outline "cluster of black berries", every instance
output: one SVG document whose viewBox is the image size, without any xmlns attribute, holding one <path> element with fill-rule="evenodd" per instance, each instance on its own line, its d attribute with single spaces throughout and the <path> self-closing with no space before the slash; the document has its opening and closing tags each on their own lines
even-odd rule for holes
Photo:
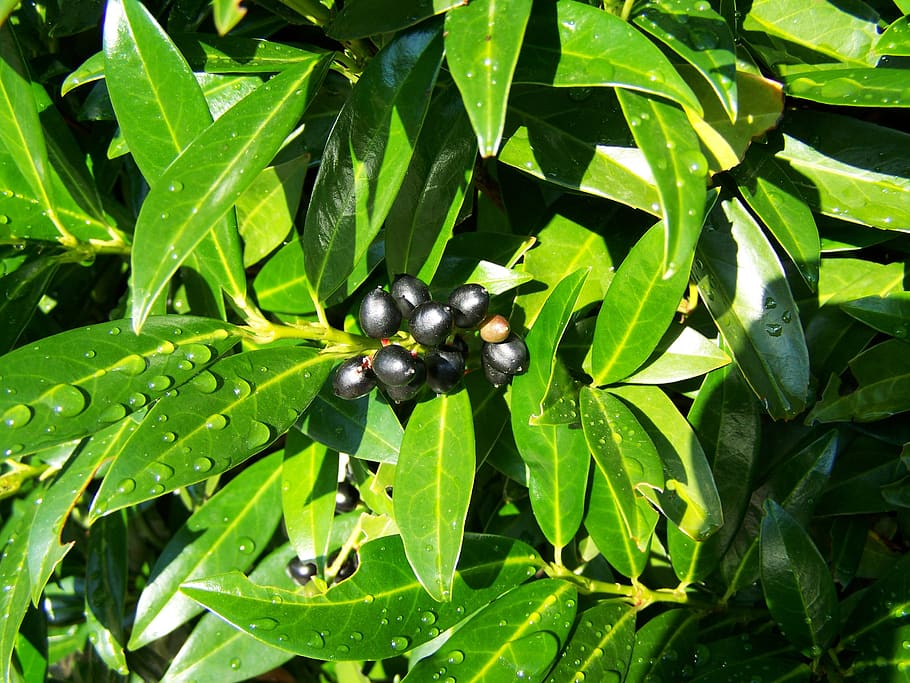
<svg viewBox="0 0 910 683">
<path fill-rule="evenodd" d="M 495 386 L 509 383 L 512 376 L 526 372 L 529 359 L 527 348 L 523 340 L 510 331 L 508 321 L 501 315 L 487 316 L 490 294 L 479 284 L 465 284 L 452 291 L 446 302 L 433 301 L 427 284 L 410 275 L 398 275 L 392 284 L 389 293 L 378 287 L 367 294 L 360 307 L 359 320 L 362 331 L 368 336 L 383 340 L 383 346 L 372 355 L 355 356 L 343 362 L 336 370 L 333 381 L 335 395 L 347 399 L 356 399 L 368 393 L 378 385 L 392 401 L 399 402 L 413 398 L 425 383 L 436 394 L 450 393 L 464 376 L 468 354 L 468 346 L 460 335 L 453 334 L 456 328 L 464 330 L 478 329 L 483 344 L 481 354 L 485 376 Z M 412 338 L 428 350 L 422 355 L 387 340 L 399 331 L 404 319 Z"/>
</svg>

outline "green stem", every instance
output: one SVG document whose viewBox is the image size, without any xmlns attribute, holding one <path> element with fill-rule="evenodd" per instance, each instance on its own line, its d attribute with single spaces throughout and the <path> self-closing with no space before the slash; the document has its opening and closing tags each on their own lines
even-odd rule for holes
<svg viewBox="0 0 910 683">
<path fill-rule="evenodd" d="M 634 0 L 624 0 L 621 12 L 619 17 L 624 21 L 628 21 L 630 15 L 631 15 L 634 3 Z"/>
<path fill-rule="evenodd" d="M 362 517 L 361 517 L 346 540 L 333 563 L 326 569 L 325 576 L 327 583 L 332 581 L 346 561 L 350 553 L 359 542 L 362 529 Z"/>
</svg>

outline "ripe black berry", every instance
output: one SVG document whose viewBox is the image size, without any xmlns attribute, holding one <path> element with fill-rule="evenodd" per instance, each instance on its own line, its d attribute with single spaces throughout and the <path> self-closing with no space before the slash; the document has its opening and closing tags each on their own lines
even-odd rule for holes
<svg viewBox="0 0 910 683">
<path fill-rule="evenodd" d="M 421 375 L 423 361 L 402 346 L 395 344 L 382 347 L 376 352 L 372 360 L 373 371 L 380 382 L 385 385 L 391 387 L 404 386 Z"/>
<path fill-rule="evenodd" d="M 492 368 L 508 375 L 515 375 L 522 374 L 527 371 L 529 360 L 529 353 L 524 341 L 513 333 L 505 341 L 498 343 L 484 343 L 482 349 L 482 355 L 484 362 Z"/>
<path fill-rule="evenodd" d="M 358 490 L 348 480 L 340 481 L 337 487 L 335 502 L 335 513 L 338 514 L 350 512 L 356 507 L 360 498 Z"/>
<path fill-rule="evenodd" d="M 489 383 L 496 387 L 506 385 L 511 383 L 512 376 L 508 374 L 499 371 L 489 365 L 484 358 L 482 365 L 485 377 Z"/>
<path fill-rule="evenodd" d="M 390 400 L 397 404 L 413 399 L 423 386 L 424 382 L 414 382 L 401 386 L 381 386 L 382 389 Z"/>
<path fill-rule="evenodd" d="M 461 328 L 472 328 L 478 325 L 486 315 L 490 299 L 488 291 L 482 286 L 478 284 L 465 284 L 453 290 L 448 298 L 448 302 L 453 310 L 454 324 Z"/>
<path fill-rule="evenodd" d="M 388 293 L 380 288 L 376 288 L 368 293 L 361 303 L 359 314 L 360 327 L 366 335 L 375 338 L 387 338 L 395 334 L 398 330 L 402 320 L 402 316 L 394 298 Z"/>
<path fill-rule="evenodd" d="M 391 294 L 404 318 L 409 320 L 415 307 L 432 299 L 428 286 L 416 277 L 405 274 L 396 276 L 391 286 Z"/>
<path fill-rule="evenodd" d="M 464 374 L 465 362 L 463 354 L 457 348 L 444 346 L 426 354 L 425 359 L 427 370 L 427 386 L 437 394 L 449 393 L 458 383 Z"/>
<path fill-rule="evenodd" d="M 300 585 L 305 585 L 317 574 L 317 567 L 315 563 L 311 562 L 304 562 L 295 556 L 291 559 L 286 567 L 286 572 L 290 578 Z"/>
<path fill-rule="evenodd" d="M 479 329 L 481 340 L 492 343 L 499 343 L 504 341 L 509 337 L 510 331 L 509 321 L 503 316 L 498 314 L 489 317 L 481 322 Z"/>
<path fill-rule="evenodd" d="M 451 334 L 453 326 L 453 313 L 450 306 L 434 301 L 429 301 L 416 307 L 412 313 L 409 323 L 410 332 L 414 339 L 425 346 L 436 346 L 440 344 Z"/>
<path fill-rule="evenodd" d="M 376 385 L 376 378 L 369 366 L 369 359 L 365 356 L 355 356 L 341 363 L 335 371 L 333 379 L 333 389 L 336 396 L 345 399 L 356 399 L 368 394 Z"/>
</svg>

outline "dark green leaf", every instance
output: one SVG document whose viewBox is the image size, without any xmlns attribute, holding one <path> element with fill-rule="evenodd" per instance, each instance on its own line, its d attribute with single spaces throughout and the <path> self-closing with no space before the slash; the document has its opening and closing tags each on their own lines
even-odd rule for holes
<svg viewBox="0 0 910 683">
<path fill-rule="evenodd" d="M 284 525 L 291 544 L 299 558 L 306 561 L 315 560 L 318 567 L 323 567 L 331 534 L 335 509 L 339 461 L 338 455 L 321 444 L 310 440 L 294 428 L 288 432 L 285 444 L 281 492 Z"/>
<path fill-rule="evenodd" d="M 386 217 L 406 173 L 423 121 L 442 58 L 441 25 L 434 22 L 400 34 L 370 62 L 338 116 L 329 138 L 314 186 L 303 234 L 303 245 L 307 279 L 323 301 L 341 286 L 364 256 Z"/>
<path fill-rule="evenodd" d="M 881 332 L 900 338 L 905 338 L 910 332 L 910 293 L 901 291 L 887 293 L 883 296 L 875 296 L 863 297 L 840 304 L 840 308 L 854 318 Z"/>
<path fill-rule="evenodd" d="M 547 683 L 561 683 L 565 681 L 592 680 L 607 683 L 612 680 L 621 681 L 625 676 L 628 667 L 635 636 L 636 612 L 631 606 L 615 602 L 605 601 L 579 614 L 575 628 L 565 648 L 565 653 L 547 679 Z"/>
<path fill-rule="evenodd" d="M 125 603 L 127 588 L 127 531 L 125 514 L 106 517 L 93 526 L 90 534 L 88 556 L 86 562 L 85 611 L 90 641 L 98 654 L 110 669 L 121 675 L 127 675 L 129 671 L 123 648 Z"/>
<path fill-rule="evenodd" d="M 782 507 L 770 499 L 764 504 L 765 516 L 762 522 L 760 548 L 762 585 L 769 610 L 784 634 L 795 645 L 806 648 L 813 657 L 819 657 L 823 648 L 836 632 L 838 624 L 838 605 L 835 587 L 824 560 L 808 535 Z"/>
<path fill-rule="evenodd" d="M 905 555 L 893 564 L 889 571 L 863 594 L 863 598 L 849 615 L 841 633 L 841 642 L 850 647 L 872 654 L 894 656 L 899 648 L 903 648 L 902 639 L 894 637 L 907 630 L 907 616 L 910 612 L 910 555 Z"/>
<path fill-rule="evenodd" d="M 200 33 L 190 33 L 171 37 L 194 70 L 212 73 L 273 73 L 287 68 L 297 62 L 307 60 L 320 51 L 312 48 L 304 49 L 290 45 L 261 39 L 236 36 L 219 36 Z M 78 73 L 79 85 L 95 74 L 90 63 L 86 62 L 75 72 L 68 77 L 69 82 Z"/>
<path fill-rule="evenodd" d="M 408 564 L 400 537 L 392 536 L 369 541 L 359 549 L 360 567 L 352 577 L 338 584 L 323 595 L 309 597 L 302 594 L 254 584 L 240 574 L 232 573 L 183 584 L 182 591 L 239 628 L 267 643 L 288 651 L 321 660 L 382 659 L 395 656 L 432 639 L 536 573 L 540 558 L 530 547 L 514 539 L 466 534 L 452 592 L 453 601 L 439 604 L 420 586 Z M 250 628 L 250 624 L 264 616 L 275 621 L 273 629 Z"/>
<path fill-rule="evenodd" d="M 679 609 L 671 609 L 654 617 L 636 632 L 628 673 L 625 679 L 626 683 L 641 683 L 658 678 L 662 680 L 672 680 L 677 677 L 681 668 L 680 662 L 690 661 L 694 649 L 697 626 L 696 616 L 687 610 Z"/>
<path fill-rule="evenodd" d="M 425 19 L 463 4 L 465 0 L 386 0 L 380 3 L 373 0 L 355 0 L 344 4 L 325 29 L 328 36 L 340 41 L 366 37 L 380 33 L 395 32 L 413 25 Z"/>
<path fill-rule="evenodd" d="M 0 316 L 4 321 L 0 334 L 0 353 L 6 353 L 12 349 L 37 309 L 40 299 L 45 293 L 58 268 L 59 262 L 55 254 L 42 255 L 39 252 L 18 268 L 0 278 L 0 290 L 6 294 L 0 302 Z"/>
<path fill-rule="evenodd" d="M 455 393 L 440 395 L 416 406 L 405 429 L 395 477 L 394 511 L 407 558 L 422 586 L 436 601 L 449 602 L 454 598 L 451 592 L 456 567 L 461 549 L 466 517 L 473 487 L 476 464 L 472 409 L 467 390 L 461 390 Z"/>
</svg>

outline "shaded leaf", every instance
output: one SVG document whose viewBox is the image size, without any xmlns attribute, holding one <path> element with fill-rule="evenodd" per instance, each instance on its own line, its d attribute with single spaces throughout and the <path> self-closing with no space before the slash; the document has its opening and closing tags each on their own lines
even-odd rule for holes
<svg viewBox="0 0 910 683">
<path fill-rule="evenodd" d="M 580 613 L 573 631 L 564 649 L 565 653 L 547 679 L 547 683 L 558 683 L 579 678 L 579 674 L 583 674 L 585 680 L 609 681 L 623 679 L 628 667 L 635 636 L 636 612 L 632 607 L 615 602 L 605 601 Z"/>
<path fill-rule="evenodd" d="M 291 429 L 286 437 L 282 470 L 281 496 L 283 519 L 288 538 L 297 555 L 301 560 L 314 561 L 321 570 L 324 565 L 335 511 L 339 463 L 338 455 L 319 443 L 310 440 L 295 429 Z"/>
<path fill-rule="evenodd" d="M 894 291 L 881 296 L 872 296 L 859 298 L 840 304 L 840 308 L 852 317 L 864 323 L 877 330 L 898 338 L 903 338 L 910 334 L 910 293 L 902 291 Z"/>
<path fill-rule="evenodd" d="M 373 0 L 356 0 L 344 4 L 326 27 L 326 34 L 337 40 L 347 40 L 366 37 L 382 33 L 398 31 L 416 24 L 425 19 L 464 4 L 464 0 L 390 0 L 378 3 Z"/>
<path fill-rule="evenodd" d="M 732 359 L 713 341 L 708 339 L 691 327 L 679 327 L 673 326 L 661 341 L 649 359 L 635 372 L 624 379 L 624 383 L 641 384 L 664 384 L 686 380 L 705 374 L 730 363 Z"/>
<path fill-rule="evenodd" d="M 696 616 L 688 610 L 680 609 L 670 609 L 654 617 L 636 632 L 629 668 L 625 681 L 629 683 L 640 683 L 657 678 L 670 680 L 678 674 L 680 662 L 689 661 L 695 648 L 697 625 Z"/>
<path fill-rule="evenodd" d="M 127 589 L 127 530 L 125 514 L 106 517 L 93 526 L 89 538 L 88 556 L 86 560 L 85 612 L 89 633 L 89 639 L 97 653 L 110 669 L 125 676 L 129 671 L 123 648 L 125 604 Z"/>
</svg>

